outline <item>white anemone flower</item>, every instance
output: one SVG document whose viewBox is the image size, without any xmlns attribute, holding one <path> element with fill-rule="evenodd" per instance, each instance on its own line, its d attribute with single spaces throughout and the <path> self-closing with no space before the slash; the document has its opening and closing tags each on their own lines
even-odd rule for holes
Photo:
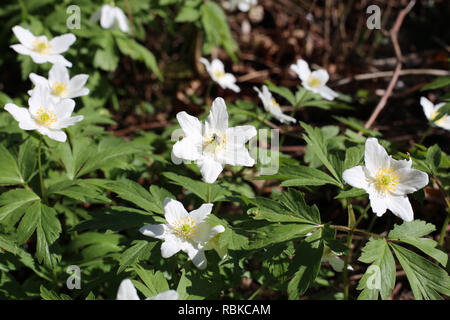
<svg viewBox="0 0 450 320">
<path fill-rule="evenodd" d="M 299 77 L 302 81 L 302 84 L 306 89 L 319 94 L 324 98 L 331 101 L 335 99 L 339 95 L 334 91 L 325 85 L 329 79 L 329 75 L 327 71 L 323 69 L 321 69 L 311 72 L 311 71 L 306 61 L 302 59 L 298 59 L 296 64 L 291 65 L 291 69 L 296 72 Z"/>
<path fill-rule="evenodd" d="M 99 9 L 95 12 L 91 18 L 91 21 L 94 22 L 100 21 L 101 27 L 105 29 L 113 29 L 118 27 L 122 32 L 127 33 L 130 31 L 128 19 L 122 9 L 116 6 L 113 6 L 106 4 Z"/>
<path fill-rule="evenodd" d="M 224 8 L 231 11 L 236 9 L 236 6 L 240 11 L 244 12 L 247 12 L 252 8 L 250 7 L 255 6 L 259 3 L 258 2 L 257 0 L 231 0 L 227 1 L 223 1 L 222 4 Z"/>
<path fill-rule="evenodd" d="M 40 134 L 48 136 L 51 139 L 61 142 L 65 142 L 67 138 L 66 134 L 63 129 L 75 124 L 83 119 L 82 115 L 71 117 L 75 104 L 74 100 L 70 99 L 63 99 L 57 102 L 54 101 L 46 87 L 38 86 L 33 91 L 33 95 L 28 99 L 29 108 L 23 108 L 9 102 L 4 108 L 19 122 L 19 127 L 24 130 L 37 130 Z"/>
<path fill-rule="evenodd" d="M 257 91 L 259 97 L 262 102 L 265 109 L 268 112 L 282 123 L 291 122 L 295 123 L 297 120 L 294 118 L 283 114 L 279 104 L 277 102 L 273 97 L 271 93 L 266 85 L 263 85 L 262 90 L 261 92 L 257 87 L 254 87 L 254 90 Z"/>
<path fill-rule="evenodd" d="M 343 179 L 353 187 L 364 189 L 369 195 L 370 203 L 373 211 L 377 216 L 381 216 L 385 213 L 387 209 L 405 221 L 413 221 L 413 211 L 407 195 L 425 187 L 429 183 L 428 175 L 421 171 L 411 168 L 412 160 L 396 160 L 389 156 L 386 151 L 378 142 L 377 138 L 370 138 L 366 140 L 365 149 L 365 166 L 358 166 L 348 169 L 343 172 Z"/>
<path fill-rule="evenodd" d="M 71 45 L 75 42 L 76 38 L 72 33 L 67 33 L 49 40 L 45 35 L 36 37 L 29 30 L 17 25 L 12 28 L 15 35 L 20 42 L 20 44 L 10 45 L 17 53 L 30 56 L 35 63 L 41 64 L 47 62 L 54 64 L 59 63 L 70 68 L 73 64 L 65 59 L 61 54 L 67 51 Z"/>
<path fill-rule="evenodd" d="M 40 86 L 47 87 L 49 90 L 51 95 L 58 101 L 62 99 L 69 98 L 71 99 L 89 94 L 89 89 L 84 87 L 89 77 L 87 74 L 79 74 L 70 79 L 69 73 L 67 68 L 60 64 L 54 64 L 49 72 L 48 79 L 47 79 L 32 72 L 29 76 L 35 86 Z M 33 93 L 33 89 L 27 92 L 31 96 Z"/>
<path fill-rule="evenodd" d="M 177 114 L 177 118 L 186 137 L 174 144 L 172 153 L 176 158 L 193 161 L 196 161 L 202 175 L 204 181 L 208 183 L 214 183 L 219 175 L 222 171 L 225 163 L 235 166 L 253 166 L 255 161 L 250 155 L 245 146 L 246 142 L 257 134 L 255 126 L 240 126 L 228 128 L 228 115 L 225 102 L 220 96 L 214 100 L 210 113 L 204 125 L 196 118 L 183 111 Z"/>
<path fill-rule="evenodd" d="M 423 108 L 425 115 L 429 121 L 435 121 L 433 120 L 437 118 L 439 109 L 447 103 L 440 103 L 436 105 L 435 105 L 425 97 L 421 97 L 420 102 Z M 443 115 L 441 118 L 434 122 L 433 123 L 433 125 L 435 125 L 447 130 L 450 130 L 450 116 L 448 115 Z"/>
<path fill-rule="evenodd" d="M 230 89 L 236 92 L 240 92 L 240 88 L 235 84 L 236 80 L 235 76 L 230 73 L 225 73 L 223 63 L 218 59 L 213 59 L 211 63 L 206 59 L 202 57 L 198 60 L 204 64 L 207 71 L 213 80 L 219 84 L 223 89 Z"/>
<path fill-rule="evenodd" d="M 204 204 L 197 209 L 188 213 L 181 202 L 173 199 L 165 198 L 163 205 L 167 224 L 147 225 L 141 228 L 140 232 L 145 235 L 159 239 L 164 240 L 161 246 L 161 254 L 163 258 L 169 258 L 181 250 L 187 253 L 190 259 L 198 269 L 205 269 L 207 265 L 207 261 L 204 252 L 206 249 L 205 244 L 217 234 L 225 231 L 224 227 L 220 225 L 212 227 L 204 220 L 211 211 L 214 204 L 208 203 Z"/>
<path fill-rule="evenodd" d="M 130 279 L 124 279 L 120 285 L 117 293 L 116 300 L 140 300 L 135 287 Z M 177 292 L 174 290 L 168 290 L 157 295 L 153 297 L 146 298 L 146 300 L 178 300 L 179 297 Z"/>
</svg>

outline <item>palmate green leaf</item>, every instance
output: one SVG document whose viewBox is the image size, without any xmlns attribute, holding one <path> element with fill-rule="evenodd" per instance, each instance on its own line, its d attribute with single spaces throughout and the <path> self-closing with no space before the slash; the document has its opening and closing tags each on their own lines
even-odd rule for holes
<svg viewBox="0 0 450 320">
<path fill-rule="evenodd" d="M 144 240 L 135 240 L 131 246 L 121 254 L 119 262 L 120 266 L 117 272 L 118 274 L 130 266 L 133 266 L 141 260 L 146 259 L 150 256 L 150 251 L 153 249 L 157 242 L 151 242 Z"/>
<path fill-rule="evenodd" d="M 41 207 L 39 218 L 36 225 L 37 239 L 36 255 L 38 260 L 40 263 L 45 262 L 43 263 L 51 268 L 57 263 L 57 258 L 52 254 L 51 245 L 58 239 L 60 234 L 62 230 L 61 225 L 57 217 L 57 213 L 54 209 L 42 204 Z"/>
<path fill-rule="evenodd" d="M 53 291 L 46 288 L 45 286 L 41 285 L 40 288 L 40 295 L 43 300 L 71 300 L 73 299 L 69 296 L 65 294 L 58 294 Z"/>
<path fill-rule="evenodd" d="M 294 189 L 289 189 L 283 193 L 277 201 L 260 197 L 248 200 L 257 207 L 249 210 L 249 214 L 254 214 L 254 219 L 261 220 L 261 219 L 273 222 L 296 222 L 298 223 L 315 225 L 320 224 L 320 213 L 318 209 L 315 205 L 311 206 L 308 206 L 305 201 L 302 193 Z"/>
<path fill-rule="evenodd" d="M 4 146 L 0 145 L 0 164 L 1 162 L 0 171 L 0 185 L 15 185 L 24 183 L 24 179 L 23 179 L 17 163 L 15 158 L 11 154 Z M 0 219 L 1 221 L 1 216 Z"/>
<path fill-rule="evenodd" d="M 102 194 L 102 190 L 97 186 L 95 184 L 91 184 L 89 179 L 85 179 L 83 180 L 66 180 L 55 183 L 48 187 L 46 191 L 46 196 L 55 195 L 60 195 L 80 201 L 84 203 L 88 202 L 105 203 L 109 203 L 111 202 L 107 197 Z"/>
<path fill-rule="evenodd" d="M 319 186 L 329 184 L 340 186 L 338 182 L 327 174 L 320 170 L 310 167 L 303 166 L 297 165 L 287 165 L 280 167 L 279 171 L 274 175 L 265 175 L 253 178 L 256 180 L 273 180 L 275 179 L 284 180 L 281 184 L 281 186 L 289 187 L 292 186 Z"/>
<path fill-rule="evenodd" d="M 197 21 L 200 17 L 200 11 L 197 9 L 192 7 L 186 6 L 184 6 L 180 11 L 176 17 L 174 21 L 179 23 L 182 22 L 192 22 Z"/>
<path fill-rule="evenodd" d="M 362 132 L 366 135 L 373 137 L 379 137 L 382 135 L 379 132 L 367 129 L 361 121 L 355 118 L 351 117 L 345 117 L 333 116 L 335 119 L 341 122 L 358 131 Z"/>
<path fill-rule="evenodd" d="M 311 149 L 315 155 L 321 162 L 330 172 L 336 180 L 336 181 L 342 189 L 343 185 L 341 178 L 337 173 L 334 167 L 328 158 L 328 153 L 324 139 L 321 130 L 318 128 L 313 128 L 304 122 L 300 122 L 303 128 L 305 128 L 307 135 L 304 134 L 303 136 L 308 145 Z"/>
<path fill-rule="evenodd" d="M 216 216 L 210 213 L 205 220 L 212 226 L 221 225 L 225 227 L 225 231 L 221 233 L 216 236 L 218 240 L 218 247 L 232 250 L 236 250 L 245 249 L 248 244 L 248 237 L 245 230 L 240 230 L 242 229 L 230 225 L 225 219 L 221 219 Z"/>
<path fill-rule="evenodd" d="M 432 90 L 441 88 L 445 87 L 450 86 L 450 76 L 443 76 L 435 79 L 435 80 L 421 88 L 421 91 Z"/>
<path fill-rule="evenodd" d="M 406 274 L 415 298 L 418 300 L 426 299 L 424 300 L 440 300 L 443 298 L 438 294 L 441 293 L 450 297 L 450 277 L 446 271 L 423 257 L 399 245 L 393 243 L 389 243 Z"/>
<path fill-rule="evenodd" d="M 124 54 L 130 57 L 135 60 L 142 61 L 146 66 L 149 69 L 162 81 L 163 77 L 158 67 L 157 62 L 153 54 L 145 47 L 135 41 L 131 38 L 127 37 L 117 37 L 116 42 L 120 51 Z"/>
<path fill-rule="evenodd" d="M 295 252 L 289 268 L 291 270 L 295 270 L 294 276 L 288 284 L 288 294 L 290 300 L 297 300 L 303 295 L 316 278 L 319 271 L 324 248 L 324 243 L 322 239 L 322 230 L 320 229 L 294 246 Z"/>
<path fill-rule="evenodd" d="M 371 265 L 366 271 L 364 275 L 360 280 L 357 289 L 362 291 L 358 298 L 360 300 L 377 300 L 379 295 L 385 301 L 391 294 L 395 284 L 396 272 L 396 267 L 394 258 L 385 239 L 375 239 L 371 238 L 364 247 L 361 255 L 358 260 Z"/>
<path fill-rule="evenodd" d="M 134 269 L 138 275 L 140 279 L 145 283 L 143 284 L 137 281 L 133 281 L 137 289 L 143 293 L 146 298 L 155 296 L 160 293 L 169 290 L 169 285 L 166 279 L 161 271 L 147 270 L 142 267 L 138 265 Z"/>
<path fill-rule="evenodd" d="M 249 231 L 256 234 L 254 238 L 251 239 L 247 249 L 251 250 L 260 249 L 265 247 L 269 245 L 281 243 L 290 240 L 302 237 L 315 230 L 316 226 L 309 224 L 288 223 L 286 224 L 270 224 L 262 227 L 258 227 L 247 231 Z"/>
<path fill-rule="evenodd" d="M 31 205 L 36 202 L 39 202 L 40 200 L 39 196 L 35 194 L 35 193 L 28 189 L 15 189 L 2 193 L 0 196 L 0 223 L 4 223 L 8 225 L 14 225 Z"/>
<path fill-rule="evenodd" d="M 437 171 L 440 165 L 442 156 L 442 152 L 438 145 L 436 144 L 428 148 L 426 156 L 426 163 L 431 170 L 432 174 L 435 175 L 437 174 Z"/>
<path fill-rule="evenodd" d="M 120 180 L 116 181 L 95 179 L 97 180 L 92 180 L 92 182 L 107 190 L 109 190 L 117 194 L 121 198 L 134 204 L 148 212 L 153 212 L 164 215 L 163 202 L 165 198 L 176 198 L 171 193 L 164 189 L 156 186 L 150 186 L 150 192 L 146 190 L 139 184 L 131 180 Z"/>
<path fill-rule="evenodd" d="M 351 147 L 346 150 L 344 165 L 343 169 L 345 170 L 356 166 L 360 165 L 362 160 L 364 157 L 364 147 L 360 146 L 362 147 Z"/>
<path fill-rule="evenodd" d="M 37 148 L 36 144 L 33 140 L 29 138 L 21 145 L 19 149 L 18 160 L 18 164 L 21 174 L 23 180 L 28 183 L 33 177 L 37 172 L 36 168 L 37 166 Z"/>
<path fill-rule="evenodd" d="M 407 243 L 416 247 L 426 254 L 433 258 L 445 267 L 447 264 L 448 259 L 448 255 L 444 252 L 437 248 L 438 243 L 432 239 L 428 238 L 420 238 L 432 232 L 436 229 L 434 225 L 420 220 L 414 220 L 410 222 L 404 221 L 402 225 L 394 225 L 394 229 L 389 232 L 388 238 L 392 240 L 397 240 L 402 242 Z"/>
<path fill-rule="evenodd" d="M 277 86 L 269 81 L 264 82 L 267 84 L 269 90 L 275 93 L 276 93 L 284 98 L 293 106 L 297 105 L 296 104 L 296 99 L 292 92 L 287 88 L 285 87 Z"/>
<path fill-rule="evenodd" d="M 173 182 L 175 184 L 181 186 L 186 189 L 193 193 L 206 202 L 207 200 L 208 184 L 202 181 L 198 181 L 184 176 L 178 175 L 172 172 L 163 172 L 163 175 Z M 215 183 L 210 185 L 210 201 L 213 202 L 225 200 L 227 196 L 231 193 L 217 184 Z"/>
</svg>

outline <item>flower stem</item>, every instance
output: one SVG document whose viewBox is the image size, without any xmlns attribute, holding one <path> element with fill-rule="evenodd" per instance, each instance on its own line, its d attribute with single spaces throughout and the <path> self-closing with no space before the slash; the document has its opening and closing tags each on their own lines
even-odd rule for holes
<svg viewBox="0 0 450 320">
<path fill-rule="evenodd" d="M 207 203 L 210 203 L 211 201 L 211 184 L 209 183 L 207 183 Z"/>
<path fill-rule="evenodd" d="M 353 236 L 353 232 L 352 234 L 351 230 L 347 238 L 347 243 L 348 251 L 346 255 L 345 256 L 343 272 L 344 282 L 344 300 L 348 300 L 349 298 L 349 290 L 348 271 L 348 266 L 349 260 L 351 257 L 351 247 Z"/>
<path fill-rule="evenodd" d="M 439 188 L 444 198 L 445 202 L 447 206 L 447 214 L 442 227 L 440 235 L 439 244 L 441 247 L 445 244 L 444 243 L 446 232 L 447 227 L 450 221 L 450 197 L 447 193 L 439 178 L 436 175 L 432 178 Z"/>
<path fill-rule="evenodd" d="M 330 228 L 340 231 L 364 234 L 365 235 L 376 238 L 377 239 L 384 238 L 383 236 L 378 234 L 355 228 L 353 229 L 350 228 L 345 226 L 335 225 L 330 225 Z"/>
<path fill-rule="evenodd" d="M 450 221 L 450 213 L 447 212 L 447 215 L 444 221 L 444 223 L 442 227 L 440 235 L 439 244 L 442 248 L 443 247 L 446 233 L 447 227 Z"/>
<path fill-rule="evenodd" d="M 45 201 L 45 188 L 45 187 L 43 179 L 42 165 L 41 161 L 41 157 L 42 141 L 43 140 L 42 135 L 40 137 L 38 149 L 38 162 L 39 174 L 41 190 L 41 197 L 43 197 Z"/>
</svg>

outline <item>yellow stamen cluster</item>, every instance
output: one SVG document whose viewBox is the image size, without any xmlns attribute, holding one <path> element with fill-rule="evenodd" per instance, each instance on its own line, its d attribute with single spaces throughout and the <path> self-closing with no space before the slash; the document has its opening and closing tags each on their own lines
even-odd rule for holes
<svg viewBox="0 0 450 320">
<path fill-rule="evenodd" d="M 280 106 L 278 102 L 273 98 L 272 99 L 272 105 L 278 108 L 280 108 Z"/>
<path fill-rule="evenodd" d="M 377 189 L 384 192 L 391 193 L 391 192 L 396 190 L 396 185 L 398 184 L 399 180 L 398 176 L 397 175 L 391 168 L 388 169 L 379 169 L 376 175 L 375 176 L 375 184 Z"/>
<path fill-rule="evenodd" d="M 52 124 L 57 121 L 57 118 L 55 114 L 51 111 L 47 109 L 40 108 L 37 112 L 37 118 L 35 119 L 40 125 L 48 127 Z"/>
<path fill-rule="evenodd" d="M 312 88 L 315 88 L 320 86 L 321 85 L 321 81 L 316 77 L 311 75 L 311 77 L 310 75 L 307 81 L 308 86 Z"/>
<path fill-rule="evenodd" d="M 176 235 L 180 237 L 185 239 L 189 239 L 193 238 L 196 232 L 198 227 L 196 223 L 192 218 L 188 217 L 186 218 L 181 218 L 177 221 L 174 223 L 173 228 Z"/>
<path fill-rule="evenodd" d="M 439 113 L 436 109 L 434 112 L 433 110 L 432 116 L 431 114 L 430 120 L 437 124 L 441 124 L 445 119 L 445 115 L 436 121 L 434 121 L 438 116 Z"/>
<path fill-rule="evenodd" d="M 210 133 L 205 136 L 203 142 L 203 146 L 204 150 L 205 150 L 212 153 L 216 153 L 216 152 L 224 149 L 226 145 L 227 139 L 227 138 L 226 134 L 223 134 L 219 132 L 213 132 L 215 133 Z"/>
<path fill-rule="evenodd" d="M 214 75 L 217 79 L 221 79 L 221 78 L 225 77 L 225 73 L 223 71 L 219 70 L 215 70 L 213 73 Z"/>
<path fill-rule="evenodd" d="M 54 95 L 62 97 L 63 95 L 64 97 L 67 92 L 67 84 L 64 82 L 54 82 L 52 86 L 52 91 L 50 92 Z"/>
<path fill-rule="evenodd" d="M 33 51 L 37 52 L 41 54 L 49 54 L 50 52 L 51 45 L 50 44 L 46 39 L 40 39 L 38 38 L 34 40 L 32 44 L 33 50 Z"/>
</svg>

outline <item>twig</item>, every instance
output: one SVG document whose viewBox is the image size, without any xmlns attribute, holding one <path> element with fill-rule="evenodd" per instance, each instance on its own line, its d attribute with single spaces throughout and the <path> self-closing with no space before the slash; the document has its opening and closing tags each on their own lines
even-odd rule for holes
<svg viewBox="0 0 450 320">
<path fill-rule="evenodd" d="M 344 78 L 333 83 L 332 87 L 335 87 L 347 84 L 355 80 L 368 80 L 377 78 L 390 77 L 394 76 L 394 71 L 383 71 L 379 72 L 369 73 L 364 74 L 360 74 L 350 77 Z M 442 76 L 446 76 L 450 75 L 450 71 L 437 69 L 404 69 L 399 72 L 399 76 L 410 75 L 425 75 Z"/>
<path fill-rule="evenodd" d="M 124 0 L 126 7 L 127 14 L 130 22 L 131 28 L 131 34 L 133 41 L 135 38 L 135 31 L 134 27 L 133 18 L 131 12 L 131 11 L 128 0 Z"/>
<path fill-rule="evenodd" d="M 398 41 L 398 33 L 401 26 L 405 17 L 415 4 L 415 0 L 412 0 L 407 6 L 406 8 L 401 10 L 398 15 L 393 27 L 390 31 L 390 36 L 393 43 L 394 48 L 397 59 L 397 64 L 393 76 L 385 93 L 377 105 L 374 111 L 365 125 L 366 128 L 370 128 L 382 110 L 385 106 L 387 101 L 392 93 L 393 90 L 398 80 L 402 65 L 402 55 Z"/>
</svg>

